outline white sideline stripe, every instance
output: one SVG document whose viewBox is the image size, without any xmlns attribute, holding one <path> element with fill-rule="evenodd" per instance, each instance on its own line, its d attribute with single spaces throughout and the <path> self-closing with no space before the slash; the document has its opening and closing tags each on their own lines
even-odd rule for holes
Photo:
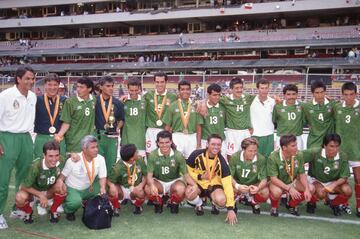
<svg viewBox="0 0 360 239">
<path fill-rule="evenodd" d="M 303 219 L 309 220 L 326 221 L 324 222 L 339 223 L 355 225 L 360 225 L 360 221 L 356 220 L 342 219 L 333 218 L 321 217 L 311 216 L 307 216 L 299 215 L 301 216 L 296 216 L 286 213 L 279 213 L 279 217 L 290 218 L 294 219 L 298 219 L 302 220 Z M 253 214 L 251 210 L 248 210 L 238 209 L 238 212 L 249 214 Z M 211 211 L 212 208 L 209 206 L 205 206 L 204 209 Z M 268 212 L 263 212 L 262 210 L 261 215 L 270 215 L 270 213 Z M 184 205 L 184 207 L 193 208 L 192 206 L 188 205 Z M 221 209 L 219 210 L 225 212 L 228 210 L 226 209 Z"/>
</svg>

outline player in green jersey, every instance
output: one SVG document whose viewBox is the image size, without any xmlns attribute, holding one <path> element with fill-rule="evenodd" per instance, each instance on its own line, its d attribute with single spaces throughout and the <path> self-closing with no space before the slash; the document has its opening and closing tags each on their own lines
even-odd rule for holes
<svg viewBox="0 0 360 239">
<path fill-rule="evenodd" d="M 247 138 L 242 141 L 241 145 L 242 151 L 239 151 L 232 155 L 229 162 L 230 171 L 233 178 L 232 183 L 234 189 L 234 193 L 238 195 L 240 200 L 242 198 L 250 204 L 252 208 L 254 214 L 260 214 L 260 204 L 264 202 L 268 199 L 269 195 L 268 182 L 267 183 L 266 161 L 264 157 L 257 152 L 258 148 L 258 141 L 254 138 Z"/>
<path fill-rule="evenodd" d="M 171 103 L 175 101 L 177 98 L 176 94 L 169 92 L 166 88 L 168 78 L 166 74 L 162 72 L 159 72 L 154 75 L 154 82 L 155 90 L 147 92 L 144 96 L 146 103 L 146 152 L 148 154 L 157 148 L 156 143 L 156 137 L 158 133 L 164 129 L 165 125 L 163 122 L 163 117 Z"/>
<path fill-rule="evenodd" d="M 120 207 L 119 200 L 132 200 L 134 207 L 133 214 L 141 214 L 143 210 L 142 205 L 145 199 L 145 193 L 144 189 L 146 182 L 146 166 L 144 160 L 139 155 L 136 146 L 133 144 L 122 145 L 120 152 L 121 160 L 117 161 L 113 166 L 109 173 L 108 177 L 107 184 L 109 188 L 109 198 L 114 208 L 114 216 L 119 216 L 119 211 Z"/>
<path fill-rule="evenodd" d="M 190 99 L 191 91 L 191 83 L 185 80 L 183 80 L 178 83 L 179 99 L 172 103 L 169 108 L 166 112 L 163 118 L 163 121 L 165 125 L 165 130 L 169 131 L 171 130 L 173 134 L 173 141 L 176 146 L 177 150 L 183 154 L 186 159 L 195 149 L 200 148 L 201 144 L 201 129 L 202 119 L 199 113 L 196 112 L 195 105 Z"/>
<path fill-rule="evenodd" d="M 219 103 L 221 95 L 221 86 L 217 84 L 213 83 L 213 84 L 209 85 L 207 89 L 207 94 L 208 98 L 206 103 L 207 111 L 207 116 L 202 116 L 201 133 L 201 148 L 207 148 L 207 138 L 212 134 L 217 134 L 221 136 L 223 140 L 222 144 L 221 153 L 226 158 L 226 152 L 225 133 L 224 135 L 225 127 L 225 109 Z"/>
<path fill-rule="evenodd" d="M 92 80 L 86 77 L 82 77 L 77 82 L 77 95 L 69 98 L 65 102 L 63 110 L 60 119 L 63 123 L 59 132 L 55 134 L 54 139 L 59 142 L 65 137 L 65 141 L 66 147 L 67 152 L 81 152 L 80 141 L 84 136 L 88 135 L 93 134 L 94 130 L 95 116 L 95 107 L 96 99 L 91 94 L 94 85 Z"/>
<path fill-rule="evenodd" d="M 64 163 L 60 161 L 60 145 L 54 141 L 49 141 L 43 145 L 43 152 L 44 158 L 35 160 L 30 167 L 26 176 L 16 196 L 16 205 L 18 209 L 25 212 L 24 223 L 29 224 L 33 223 L 32 214 L 33 214 L 33 210 L 30 204 L 34 199 L 35 196 L 39 202 L 41 207 L 46 208 L 49 204 L 49 199 L 53 199 L 53 203 L 50 208 L 50 223 L 57 223 L 59 220 L 59 215 L 57 212 L 57 208 L 61 205 L 65 198 L 66 194 L 66 186 L 59 187 L 55 184 L 56 180 L 60 173 Z"/>
<path fill-rule="evenodd" d="M 283 89 L 284 101 L 280 104 L 276 104 L 273 111 L 273 121 L 277 126 L 277 135 L 275 148 L 279 148 L 279 140 L 282 135 L 287 135 L 292 134 L 296 136 L 298 149 L 303 149 L 303 142 L 302 138 L 304 122 L 304 114 L 300 102 L 297 101 L 298 95 L 298 89 L 296 85 L 292 84 L 287 84 Z"/>
<path fill-rule="evenodd" d="M 186 162 L 184 157 L 179 151 L 172 149 L 172 134 L 167 131 L 160 131 L 157 136 L 157 143 L 159 148 L 150 153 L 147 160 L 147 185 L 144 187 L 148 198 L 154 203 L 155 209 L 155 213 L 162 213 L 163 203 L 162 195 L 170 196 L 170 211 L 175 214 L 178 213 L 180 203 L 185 197 L 185 191 L 187 190 L 194 191 L 197 186 L 188 174 L 186 168 Z M 186 181 L 188 186 L 186 186 L 185 181 Z"/>
<path fill-rule="evenodd" d="M 334 114 L 333 109 L 335 101 L 330 101 L 325 97 L 326 91 L 326 85 L 321 81 L 314 81 L 311 85 L 311 91 L 313 95 L 312 101 L 307 103 L 303 104 L 303 107 L 305 119 L 309 126 L 310 132 L 307 141 L 307 148 L 309 149 L 313 147 L 321 147 L 324 136 L 329 133 L 334 132 Z"/>
<path fill-rule="evenodd" d="M 357 88 L 355 84 L 351 82 L 343 83 L 342 90 L 342 94 L 343 102 L 336 104 L 334 109 L 335 119 L 335 124 L 336 132 L 341 136 L 342 142 L 340 149 L 348 154 L 349 158 L 349 164 L 353 171 L 355 184 L 356 212 L 356 216 L 360 217 L 360 149 L 360 138 L 358 137 L 360 134 L 360 105 L 359 100 L 356 99 L 357 95 Z"/>
<path fill-rule="evenodd" d="M 145 133 L 146 101 L 141 96 L 141 83 L 139 79 L 130 79 L 128 82 L 128 87 L 129 95 L 127 99 L 124 104 L 125 118 L 125 122 L 124 126 L 122 130 L 122 136 L 121 140 L 123 145 L 128 144 L 135 144 L 141 156 L 145 158 Z"/>
<path fill-rule="evenodd" d="M 347 181 L 350 173 L 347 154 L 339 150 L 341 143 L 340 135 L 333 133 L 326 135 L 323 139 L 323 146 L 302 151 L 298 156 L 303 157 L 303 161 L 309 163 L 309 170 L 310 182 L 315 186 L 315 196 L 307 205 L 307 211 L 310 213 L 314 213 L 316 206 L 316 199 L 330 199 L 330 205 L 333 210 L 334 215 L 337 216 L 341 215 L 341 210 L 343 206 L 348 207 L 348 200 L 352 194 L 351 188 Z"/>
<path fill-rule="evenodd" d="M 307 202 L 311 200 L 312 195 L 314 192 L 314 186 L 308 183 L 306 173 L 305 175 L 304 163 L 301 157 L 297 157 L 297 152 L 298 152 L 296 135 L 283 135 L 280 139 L 280 149 L 272 152 L 267 163 L 267 173 L 270 178 L 270 186 L 269 184 L 271 203 L 271 216 L 278 216 L 279 199 L 283 193 L 287 193 L 291 198 L 287 206 L 291 214 L 298 216 L 300 215 L 297 208 L 298 204 L 305 199 Z"/>
</svg>

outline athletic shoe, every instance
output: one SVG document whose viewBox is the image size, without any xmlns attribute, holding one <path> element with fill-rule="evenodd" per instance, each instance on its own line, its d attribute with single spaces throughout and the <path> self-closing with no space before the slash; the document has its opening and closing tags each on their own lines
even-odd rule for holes
<svg viewBox="0 0 360 239">
<path fill-rule="evenodd" d="M 279 216 L 278 211 L 278 209 L 276 208 L 271 208 L 270 213 L 270 215 L 274 217 L 278 217 Z"/>
<path fill-rule="evenodd" d="M 213 204 L 212 203 L 212 207 L 211 214 L 216 215 L 218 215 L 220 212 L 217 207 Z"/>
<path fill-rule="evenodd" d="M 286 207 L 288 203 L 288 198 L 286 197 L 281 197 L 280 201 L 280 205 L 281 205 Z"/>
<path fill-rule="evenodd" d="M 340 205 L 341 210 L 347 214 L 350 214 L 348 215 L 352 214 L 351 207 L 348 205 Z"/>
<path fill-rule="evenodd" d="M 316 204 L 308 202 L 306 206 L 306 212 L 310 214 L 314 214 L 315 213 L 316 205 Z"/>
<path fill-rule="evenodd" d="M 161 204 L 155 204 L 154 207 L 154 212 L 158 214 L 161 214 L 163 211 L 163 205 Z"/>
<path fill-rule="evenodd" d="M 20 210 L 15 210 L 11 211 L 11 212 L 9 216 L 9 218 L 14 219 L 22 219 L 24 218 L 26 213 L 24 211 Z"/>
<path fill-rule="evenodd" d="M 42 207 L 39 205 L 37 205 L 37 211 L 38 215 L 42 216 L 47 214 L 47 209 L 43 207 Z"/>
<path fill-rule="evenodd" d="M 333 211 L 334 216 L 341 216 L 341 210 L 340 206 L 331 206 L 331 208 Z"/>
<path fill-rule="evenodd" d="M 170 205 L 170 212 L 173 214 L 178 214 L 179 210 L 179 205 L 174 203 L 170 203 L 167 205 Z"/>
<path fill-rule="evenodd" d="M 298 207 L 293 207 L 287 206 L 288 209 L 290 214 L 291 214 L 295 216 L 300 216 L 298 209 Z"/>
<path fill-rule="evenodd" d="M 58 223 L 60 215 L 59 213 L 55 212 L 54 213 L 50 212 L 50 222 L 54 224 L 57 223 Z"/>
<path fill-rule="evenodd" d="M 7 229 L 8 227 L 7 223 L 5 219 L 1 213 L 0 218 L 0 230 L 3 229 Z"/>
<path fill-rule="evenodd" d="M 121 205 L 127 205 L 127 203 L 131 200 L 127 199 L 125 199 L 121 201 Z"/>
<path fill-rule="evenodd" d="M 138 207 L 135 206 L 133 212 L 133 214 L 137 215 L 141 214 L 143 210 L 142 206 Z"/>
<path fill-rule="evenodd" d="M 356 212 L 356 216 L 359 217 L 360 217 L 360 208 L 357 208 Z"/>
<path fill-rule="evenodd" d="M 257 214 L 258 216 L 260 213 L 260 204 L 253 204 L 251 205 L 253 214 Z"/>
<path fill-rule="evenodd" d="M 28 214 L 25 214 L 25 215 L 23 219 L 24 223 L 27 224 L 32 224 L 33 222 L 32 213 Z"/>
<path fill-rule="evenodd" d="M 66 219 L 69 221 L 75 221 L 76 219 L 75 214 L 73 213 L 67 213 L 66 215 Z"/>
<path fill-rule="evenodd" d="M 119 217 L 120 216 L 119 211 L 120 213 L 120 209 L 116 208 L 114 208 L 113 211 L 113 216 L 115 217 Z"/>
<path fill-rule="evenodd" d="M 204 214 L 204 210 L 202 205 L 198 206 L 196 206 L 195 209 L 196 215 L 199 216 L 203 216 Z"/>
<path fill-rule="evenodd" d="M 60 213 L 64 213 L 64 209 L 62 205 L 62 203 L 57 209 L 57 211 L 55 212 Z"/>
</svg>

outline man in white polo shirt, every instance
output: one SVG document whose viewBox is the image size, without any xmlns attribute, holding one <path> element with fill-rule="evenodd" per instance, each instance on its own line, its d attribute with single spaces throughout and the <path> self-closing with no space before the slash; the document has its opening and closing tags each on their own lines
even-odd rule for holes
<svg viewBox="0 0 360 239">
<path fill-rule="evenodd" d="M 268 96 L 269 89 L 270 83 L 266 80 L 262 79 L 255 84 L 258 90 L 258 94 L 252 103 L 250 108 L 251 122 L 253 129 L 253 137 L 257 139 L 259 143 L 258 152 L 266 158 L 268 158 L 270 154 L 274 149 L 274 125 L 272 121 L 272 117 L 273 109 L 275 105 L 275 100 Z"/>
<path fill-rule="evenodd" d="M 96 138 L 91 135 L 87 135 L 80 141 L 82 152 L 78 153 L 79 159 L 78 161 L 74 162 L 74 160 L 67 160 L 64 168 L 58 180 L 59 186 L 65 182 L 68 190 L 68 193 L 63 205 L 67 220 L 71 221 L 75 221 L 75 213 L 82 205 L 82 201 L 93 198 L 98 194 L 106 194 L 106 179 L 107 175 L 105 158 L 98 154 L 98 144 Z"/>
<path fill-rule="evenodd" d="M 27 170 L 33 159 L 33 142 L 30 133 L 33 129 L 34 125 L 35 115 L 36 96 L 31 90 L 33 86 L 35 78 L 34 71 L 31 67 L 26 66 L 22 66 L 17 69 L 15 79 L 16 85 L 0 93 L 0 229 L 4 229 L 8 228 L 5 218 L 2 216 L 8 195 L 9 182 L 13 167 L 15 166 L 16 170 L 16 190 L 17 190 L 23 178 L 25 177 Z"/>
</svg>

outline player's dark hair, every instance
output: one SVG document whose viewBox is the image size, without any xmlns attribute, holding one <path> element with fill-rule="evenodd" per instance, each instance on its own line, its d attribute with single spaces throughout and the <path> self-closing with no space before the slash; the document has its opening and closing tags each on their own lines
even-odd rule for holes
<svg viewBox="0 0 360 239">
<path fill-rule="evenodd" d="M 334 141 L 336 144 L 337 142 L 340 147 L 341 143 L 341 139 L 340 135 L 339 135 L 335 133 L 331 133 L 327 134 L 323 139 L 323 142 L 322 147 L 326 146 L 327 145 L 332 141 Z"/>
<path fill-rule="evenodd" d="M 34 74 L 35 74 L 33 68 L 29 66 L 22 66 L 18 67 L 15 73 L 15 81 L 16 85 L 18 84 L 18 80 L 16 79 L 20 78 L 21 79 L 26 73 L 27 72 L 29 71 L 33 73 Z"/>
<path fill-rule="evenodd" d="M 99 83 L 101 87 L 102 86 L 106 83 L 109 83 L 114 84 L 115 81 L 114 80 L 111 76 L 104 76 L 100 79 Z"/>
<path fill-rule="evenodd" d="M 185 80 L 181 80 L 178 84 L 178 90 L 180 90 L 180 87 L 183 86 L 189 86 L 191 90 L 191 85 L 189 81 Z"/>
<path fill-rule="evenodd" d="M 256 138 L 250 137 L 249 138 L 245 138 L 241 143 L 241 147 L 243 151 L 244 150 L 251 145 L 255 145 L 258 146 L 259 144 Z"/>
<path fill-rule="evenodd" d="M 129 79 L 127 83 L 128 88 L 130 86 L 139 86 L 137 87 L 141 88 L 141 82 L 139 78 L 131 78 L 133 79 Z"/>
<path fill-rule="evenodd" d="M 262 85 L 268 85 L 269 87 L 270 83 L 268 80 L 264 79 L 259 79 L 261 80 L 257 81 L 256 86 L 257 89 L 259 89 L 259 86 Z"/>
<path fill-rule="evenodd" d="M 355 92 L 356 94 L 357 92 L 357 86 L 352 82 L 347 82 L 343 84 L 341 90 L 341 91 L 343 94 L 345 90 L 350 90 Z"/>
<path fill-rule="evenodd" d="M 208 136 L 207 141 L 209 143 L 211 139 L 221 139 L 219 140 L 223 141 L 222 137 L 220 135 L 216 134 L 212 134 Z"/>
<path fill-rule="evenodd" d="M 137 150 L 137 147 L 133 144 L 128 144 L 121 146 L 120 153 L 121 158 L 123 161 L 128 162 L 135 154 Z"/>
<path fill-rule="evenodd" d="M 217 92 L 215 93 L 220 93 L 221 91 L 221 86 L 215 83 L 214 83 L 210 85 L 209 85 L 207 89 L 207 93 L 210 94 L 213 92 L 211 91 Z"/>
<path fill-rule="evenodd" d="M 159 142 L 159 139 L 162 138 L 169 138 L 172 142 L 172 133 L 168 131 L 164 130 L 162 131 L 161 131 L 157 134 L 156 141 Z"/>
<path fill-rule="evenodd" d="M 288 146 L 289 144 L 297 141 L 297 139 L 295 135 L 283 135 L 282 137 L 281 135 L 280 142 L 280 146 L 281 148 L 285 146 Z"/>
<path fill-rule="evenodd" d="M 154 78 L 153 78 L 155 82 L 155 80 L 157 77 L 161 77 L 160 78 L 164 77 L 166 82 L 167 82 L 168 78 L 167 74 L 163 72 L 158 72 L 154 74 Z"/>
<path fill-rule="evenodd" d="M 325 92 L 326 90 L 326 86 L 324 82 L 320 80 L 315 80 L 317 81 L 312 82 L 311 87 L 311 91 L 313 94 L 315 90 L 319 88 L 322 88 Z"/>
<path fill-rule="evenodd" d="M 58 83 L 59 85 L 61 81 L 60 80 L 59 76 L 55 73 L 50 73 L 46 75 L 43 79 L 44 83 L 51 82 L 49 81 L 54 81 Z"/>
<path fill-rule="evenodd" d="M 43 146 L 43 151 L 44 155 L 46 155 L 48 150 L 56 150 L 60 151 L 60 145 L 55 141 L 50 141 L 46 142 Z"/>
<path fill-rule="evenodd" d="M 233 78 L 230 82 L 230 88 L 233 89 L 236 84 L 239 84 L 244 85 L 243 79 L 239 78 L 240 77 L 237 77 Z"/>
<path fill-rule="evenodd" d="M 83 84 L 84 85 L 88 88 L 91 88 L 92 92 L 94 88 L 94 84 L 93 82 L 90 78 L 86 77 L 80 77 L 82 78 L 78 79 L 77 83 L 79 84 Z"/>
<path fill-rule="evenodd" d="M 293 91 L 297 93 L 298 93 L 298 87 L 294 84 L 288 84 L 284 86 L 283 91 L 284 96 L 287 92 L 288 91 Z"/>
</svg>

